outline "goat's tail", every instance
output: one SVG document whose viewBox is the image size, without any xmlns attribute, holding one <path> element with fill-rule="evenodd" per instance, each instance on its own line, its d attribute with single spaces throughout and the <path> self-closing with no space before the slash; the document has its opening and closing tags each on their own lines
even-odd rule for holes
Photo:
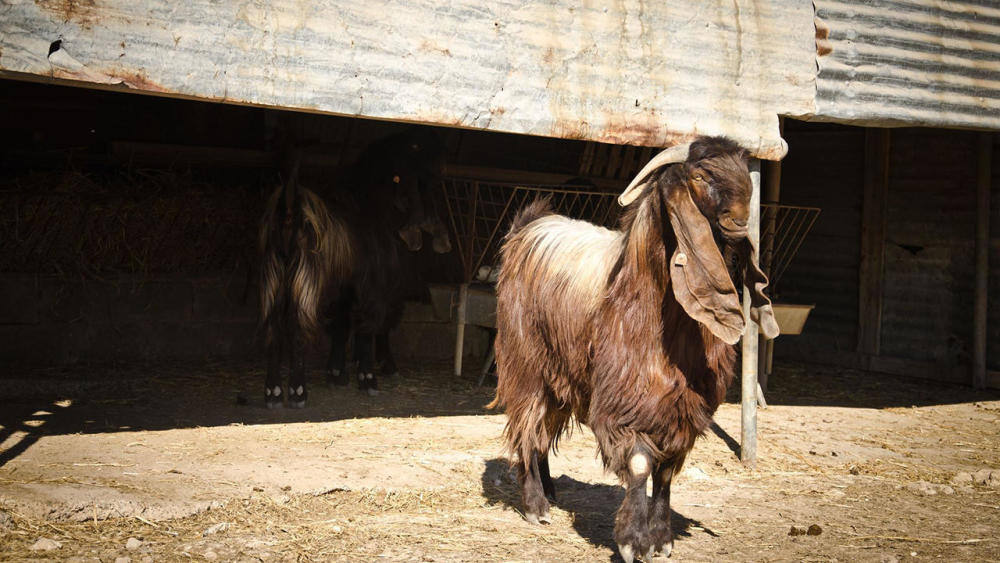
<svg viewBox="0 0 1000 563">
<path fill-rule="evenodd" d="M 551 204 L 551 198 L 547 196 L 538 198 L 520 210 L 514 217 L 507 235 L 508 239 L 513 236 L 524 227 L 534 221 L 545 216 L 554 214 Z"/>
<path fill-rule="evenodd" d="M 294 172 L 288 182 L 276 190 L 269 199 L 260 228 L 261 271 L 260 296 L 260 320 L 265 329 L 265 337 L 269 343 L 277 336 L 274 332 L 276 326 L 284 326 L 283 322 L 274 321 L 294 322 L 309 340 L 320 332 L 320 311 L 324 297 L 343 280 L 349 277 L 353 261 L 353 246 L 346 223 L 332 214 L 320 197 L 313 192 L 298 185 Z"/>
</svg>

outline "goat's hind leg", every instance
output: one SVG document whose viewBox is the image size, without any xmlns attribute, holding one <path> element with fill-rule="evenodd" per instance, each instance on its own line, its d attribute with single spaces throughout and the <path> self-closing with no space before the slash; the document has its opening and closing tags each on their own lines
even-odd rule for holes
<svg viewBox="0 0 1000 563">
<path fill-rule="evenodd" d="M 555 488 L 550 473 L 548 458 L 548 454 L 544 453 L 539 456 L 538 464 L 542 487 L 546 498 L 552 503 L 556 502 L 556 497 Z"/>
<path fill-rule="evenodd" d="M 300 327 L 296 327 L 292 332 L 289 339 L 289 352 L 290 360 L 289 365 L 288 406 L 294 408 L 304 408 L 307 400 L 307 391 L 305 365 L 305 335 Z"/>
<path fill-rule="evenodd" d="M 639 443 L 631 448 L 626 461 L 628 467 L 617 473 L 625 475 L 626 494 L 616 516 L 614 532 L 614 537 L 622 558 L 626 563 L 630 563 L 638 556 L 649 562 L 654 554 L 650 544 L 646 489 L 646 482 L 652 468 L 652 457 Z"/>
<path fill-rule="evenodd" d="M 283 344 L 287 336 L 287 324 L 283 322 L 283 316 L 273 311 L 267 320 L 267 340 L 266 344 L 267 368 L 265 383 L 265 407 L 269 409 L 281 407 L 283 403 L 281 368 L 284 345 Z M 279 302 L 278 307 L 283 307 Z"/>
<path fill-rule="evenodd" d="M 268 409 L 282 407 L 281 368 L 281 344 L 279 335 L 274 333 L 267 344 L 267 370 L 265 382 L 265 405 Z"/>
</svg>

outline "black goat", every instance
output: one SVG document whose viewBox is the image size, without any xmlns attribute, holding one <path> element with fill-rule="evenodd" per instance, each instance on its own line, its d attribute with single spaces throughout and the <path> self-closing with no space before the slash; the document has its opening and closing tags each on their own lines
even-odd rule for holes
<svg viewBox="0 0 1000 563">
<path fill-rule="evenodd" d="M 345 346 L 352 323 L 356 328 L 360 388 L 374 395 L 378 387 L 374 376 L 376 340 L 388 374 L 396 371 L 388 346 L 388 333 L 400 320 L 407 282 L 414 278 L 415 267 L 410 253 L 422 248 L 422 231 L 432 235 L 435 252 L 450 251 L 449 234 L 434 211 L 431 196 L 442 167 L 444 148 L 433 133 L 410 129 L 372 144 L 321 193 L 299 186 L 294 171 L 289 181 L 272 195 L 262 221 L 260 239 L 262 258 L 261 285 L 261 318 L 267 342 L 268 364 L 264 400 L 268 407 L 280 406 L 283 396 L 280 373 L 283 354 L 289 357 L 291 365 L 287 393 L 289 406 L 303 407 L 307 396 L 304 355 L 306 343 L 317 338 L 323 314 L 333 343 L 327 372 L 328 382 L 346 385 Z"/>
</svg>

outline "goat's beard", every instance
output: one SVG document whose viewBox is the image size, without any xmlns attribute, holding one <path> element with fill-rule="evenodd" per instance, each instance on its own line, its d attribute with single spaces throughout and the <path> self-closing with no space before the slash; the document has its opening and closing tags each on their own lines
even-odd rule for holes
<svg viewBox="0 0 1000 563">
<path fill-rule="evenodd" d="M 732 242 L 723 238 L 721 241 L 717 240 L 720 252 L 722 256 L 731 280 L 738 291 L 743 286 L 743 276 L 746 257 L 738 248 L 738 243 Z"/>
</svg>

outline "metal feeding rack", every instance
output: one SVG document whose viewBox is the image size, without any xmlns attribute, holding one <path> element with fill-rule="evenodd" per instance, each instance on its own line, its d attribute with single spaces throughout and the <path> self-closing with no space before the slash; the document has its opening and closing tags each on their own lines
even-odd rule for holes
<svg viewBox="0 0 1000 563">
<path fill-rule="evenodd" d="M 616 201 L 618 191 L 603 191 L 591 185 L 571 184 L 550 185 L 486 181 L 466 178 L 446 178 L 443 182 L 444 197 L 457 251 L 460 257 L 465 283 L 460 285 L 455 305 L 457 321 L 454 367 L 456 376 L 461 375 L 465 324 L 471 324 L 491 328 L 495 327 L 495 295 L 492 283 L 496 278 L 499 251 L 510 224 L 517 212 L 538 198 L 547 198 L 553 210 L 565 216 L 585 220 L 611 228 L 618 219 L 619 208 Z M 483 369 L 484 375 L 493 360 L 492 346 Z"/>
<path fill-rule="evenodd" d="M 821 208 L 771 204 L 762 204 L 761 209 L 760 236 L 760 264 L 763 271 L 768 275 L 770 289 L 774 292 L 785 272 L 800 248 L 806 236 L 810 232 L 820 213 Z"/>
<path fill-rule="evenodd" d="M 588 185 L 532 185 L 492 182 L 460 178 L 450 178 L 443 181 L 445 200 L 466 282 L 473 282 L 483 265 L 492 268 L 496 265 L 500 246 L 515 214 L 528 204 L 540 198 L 548 198 L 554 211 L 569 217 L 585 220 L 610 228 L 617 222 L 619 208 L 616 202 L 618 192 L 602 191 Z"/>
</svg>

